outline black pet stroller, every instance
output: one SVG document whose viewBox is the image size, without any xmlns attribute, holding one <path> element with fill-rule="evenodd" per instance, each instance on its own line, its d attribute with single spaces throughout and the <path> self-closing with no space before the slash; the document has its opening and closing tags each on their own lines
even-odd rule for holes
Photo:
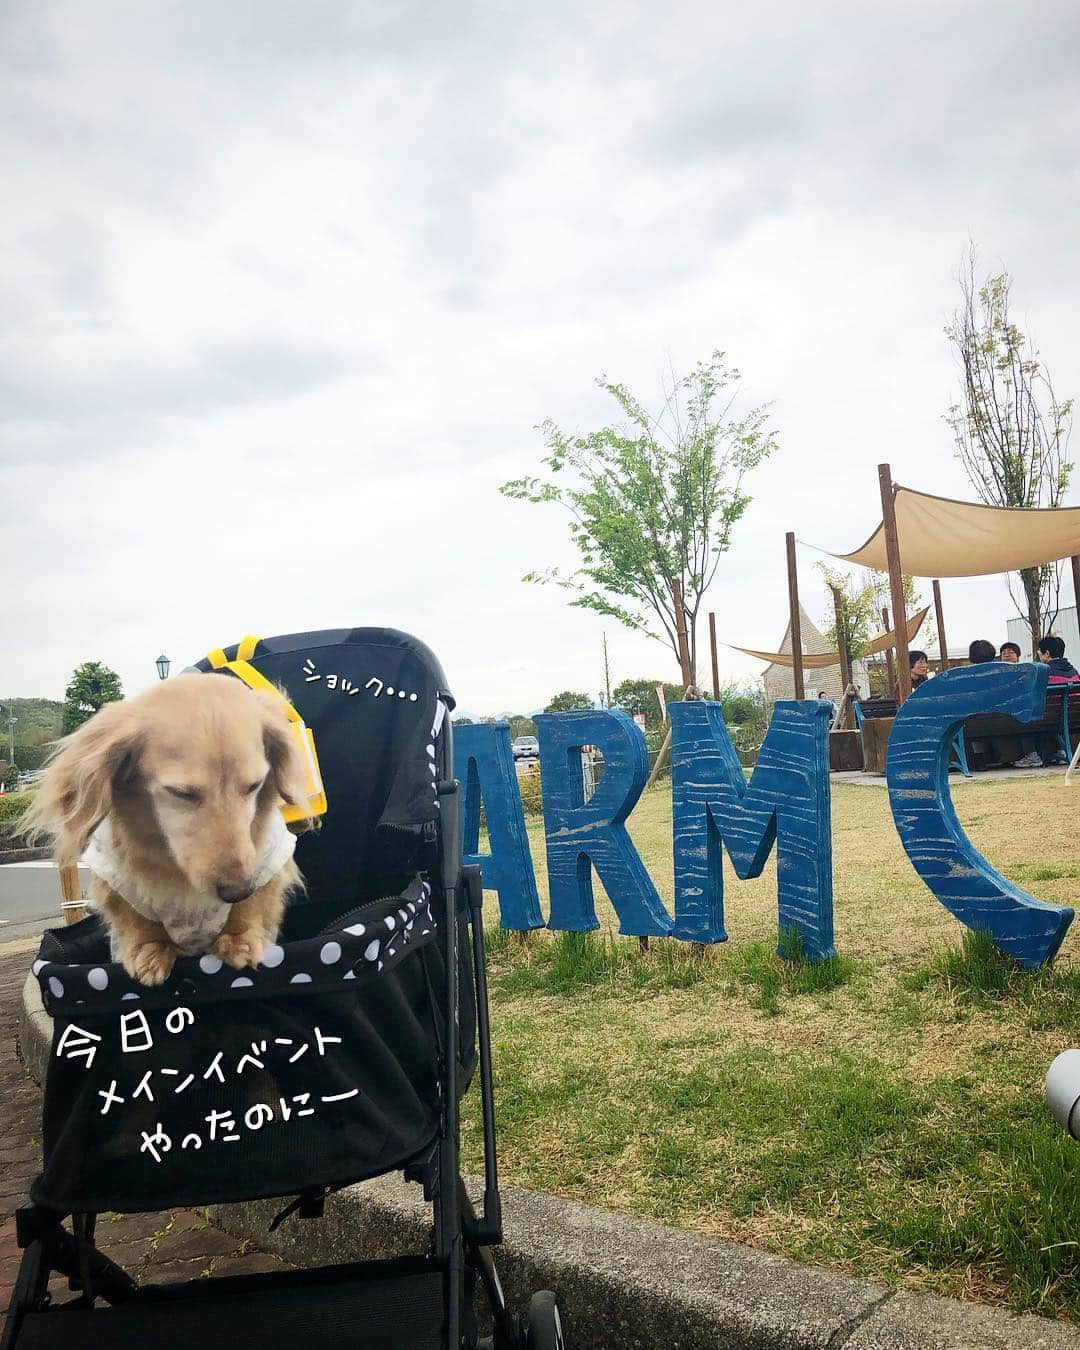
<svg viewBox="0 0 1080 1350">
<path fill-rule="evenodd" d="M 555 1350 L 563 1340 L 553 1293 L 536 1293 L 524 1319 L 508 1311 L 489 1250 L 501 1240 L 479 873 L 461 866 L 459 788 L 453 777 L 451 698 L 438 662 L 422 643 L 393 630 L 355 628 L 240 643 L 239 656 L 283 690 L 314 736 L 329 808 L 321 829 L 299 837 L 295 855 L 309 890 L 288 907 L 284 933 L 259 967 L 238 973 L 212 956 L 182 958 L 160 989 L 141 987 L 110 961 L 107 936 L 96 917 L 46 933 L 34 968 L 54 1030 L 44 1098 L 42 1170 L 16 1220 L 23 1257 L 0 1350 L 189 1349 L 235 1342 L 269 1350 L 325 1343 L 367 1350 L 490 1346 L 495 1350 Z M 328 1191 L 398 1169 L 421 1185 L 434 1210 L 430 1249 L 414 1257 L 141 1287 L 95 1247 L 95 1215 L 280 1197 L 290 1223 L 319 1218 Z M 485 1154 L 483 1213 L 474 1212 L 459 1170 L 459 1100 L 479 1068 Z M 492 1335 L 479 1341 L 476 1283 L 486 1290 Z M 66 1276 L 74 1298 L 51 1302 L 46 1286 L 54 1272 Z M 239 657 L 233 647 L 199 665 L 207 672 Z"/>
</svg>

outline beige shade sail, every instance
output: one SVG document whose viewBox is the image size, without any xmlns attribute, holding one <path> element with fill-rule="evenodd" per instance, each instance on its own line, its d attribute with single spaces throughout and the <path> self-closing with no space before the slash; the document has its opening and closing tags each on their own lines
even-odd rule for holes
<svg viewBox="0 0 1080 1350">
<path fill-rule="evenodd" d="M 779 666 L 793 667 L 794 661 L 792 653 L 762 651 L 739 647 L 732 644 L 723 644 L 731 649 Z M 802 661 L 803 669 L 823 669 L 839 665 L 839 652 L 833 651 L 821 654 L 803 654 Z"/>
<path fill-rule="evenodd" d="M 731 649 L 776 665 L 790 668 L 794 666 L 794 658 L 790 652 L 769 652 L 743 648 L 732 644 L 724 644 Z M 804 669 L 824 669 L 839 665 L 840 659 L 838 650 L 824 653 L 803 654 L 802 663 Z M 896 646 L 896 631 L 892 629 L 879 634 L 870 640 L 865 655 L 872 655 Z M 928 606 L 907 620 L 906 627 L 909 643 L 914 639 L 929 611 Z"/>
<path fill-rule="evenodd" d="M 981 576 L 1032 567 L 1080 554 L 1080 507 L 1047 509 L 1006 508 L 951 500 L 897 486 L 894 496 L 901 569 L 906 574 L 929 578 Z M 830 554 L 849 562 L 886 572 L 888 568 L 883 524 L 879 524 L 870 538 L 856 552 Z"/>
<path fill-rule="evenodd" d="M 873 655 L 896 647 L 896 630 L 893 629 L 882 633 L 871 639 L 866 650 L 865 655 Z M 929 605 L 907 620 L 905 625 L 908 643 L 912 642 L 929 612 Z"/>
</svg>

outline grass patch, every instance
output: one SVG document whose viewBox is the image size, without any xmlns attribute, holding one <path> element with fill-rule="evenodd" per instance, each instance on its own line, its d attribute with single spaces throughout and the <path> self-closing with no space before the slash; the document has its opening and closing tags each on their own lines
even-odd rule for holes
<svg viewBox="0 0 1080 1350">
<path fill-rule="evenodd" d="M 652 996 L 664 990 L 686 990 L 702 984 L 746 997 L 752 1006 L 771 1016 L 779 1013 L 781 999 L 826 992 L 846 983 L 860 968 L 852 958 L 837 955 L 823 962 L 808 962 L 802 955 L 797 933 L 782 940 L 780 954 L 759 943 L 726 951 L 720 946 L 703 950 L 672 939 L 651 939 L 647 952 L 642 952 L 637 939 L 599 932 L 532 933 L 526 942 L 501 942 L 497 948 L 489 944 L 492 989 L 501 997 L 518 998 L 531 994 L 566 996 L 585 993 L 600 997 Z"/>
<path fill-rule="evenodd" d="M 1080 1043 L 1080 965 L 1071 933 L 1052 970 L 1032 974 L 999 955 L 982 935 L 968 935 L 922 885 L 902 851 L 883 790 L 838 787 L 832 791 L 836 959 L 809 964 L 789 933 L 776 948 L 775 856 L 759 879 L 740 882 L 725 865 L 725 924 L 731 940 L 703 951 L 669 940 L 652 940 L 647 954 L 624 936 L 599 884 L 595 887 L 599 931 L 588 934 L 489 934 L 500 1159 L 507 1180 L 873 1279 L 1079 1320 L 1080 1148 L 1057 1129 L 1041 1096 L 1046 1066 L 1065 1045 Z M 973 841 L 1001 872 L 1046 901 L 1074 905 L 1078 875 L 1060 778 L 966 785 L 956 793 L 956 812 Z M 645 793 L 627 825 L 669 911 L 673 905 L 670 792 Z M 463 1119 L 467 1166 L 479 1164 L 479 1108 L 471 1093 Z M 528 822 L 542 904 L 546 902 L 546 865 L 541 825 Z"/>
<path fill-rule="evenodd" d="M 1080 1182 L 1076 1160 L 1047 1113 L 1031 1101 L 986 1090 L 972 1113 L 970 1084 L 961 1078 L 916 1085 L 873 1060 L 837 1052 L 815 1061 L 743 1048 L 715 1054 L 708 1063 L 686 1068 L 670 1059 L 654 1074 L 558 1060 L 540 1066 L 498 1045 L 499 1130 L 515 1175 L 532 1187 L 580 1196 L 729 1238 L 746 1240 L 814 1263 L 862 1269 L 894 1282 L 913 1269 L 927 1287 L 949 1287 L 948 1274 L 969 1285 L 974 1272 L 982 1289 L 1019 1308 L 1080 1316 L 1080 1248 L 1074 1245 Z M 476 1129 L 465 1137 L 475 1167 Z"/>
<path fill-rule="evenodd" d="M 747 987 L 756 991 L 751 1005 L 772 1016 L 779 1015 L 781 994 L 789 997 L 826 992 L 848 982 L 859 968 L 853 959 L 839 954 L 822 961 L 814 962 L 805 960 L 801 935 L 796 928 L 781 929 L 778 947 L 775 952 L 764 943 L 753 943 L 737 948 L 730 953 L 726 966 L 731 991 Z"/>
<path fill-rule="evenodd" d="M 959 944 L 937 951 L 927 963 L 901 977 L 902 986 L 913 992 L 929 992 L 962 1006 L 975 1007 L 1024 1021 L 1032 1030 L 1059 1030 L 1075 1036 L 1080 1033 L 1080 969 L 1053 966 L 1032 972 L 995 947 L 987 932 L 964 931 Z"/>
</svg>

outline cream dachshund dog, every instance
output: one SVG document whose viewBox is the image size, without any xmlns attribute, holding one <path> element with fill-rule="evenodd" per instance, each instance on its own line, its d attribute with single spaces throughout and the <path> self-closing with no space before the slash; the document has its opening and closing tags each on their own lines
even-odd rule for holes
<svg viewBox="0 0 1080 1350">
<path fill-rule="evenodd" d="M 127 701 L 108 704 L 57 747 L 26 820 L 26 833 L 51 836 L 58 866 L 84 861 L 94 875 L 90 899 L 109 927 L 114 956 L 140 984 L 157 985 L 168 979 L 178 955 L 210 952 L 235 969 L 257 964 L 278 934 L 288 891 L 303 884 L 292 857 L 295 840 L 283 821 L 279 803 L 307 804 L 305 769 L 280 697 L 273 692 L 253 690 L 233 677 L 183 674 Z"/>
</svg>

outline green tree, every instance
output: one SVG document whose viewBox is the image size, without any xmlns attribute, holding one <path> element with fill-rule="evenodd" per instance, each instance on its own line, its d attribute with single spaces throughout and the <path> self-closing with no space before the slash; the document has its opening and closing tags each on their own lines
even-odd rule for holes
<svg viewBox="0 0 1080 1350">
<path fill-rule="evenodd" d="M 1058 507 L 1063 499 L 1074 467 L 1067 454 L 1072 425 L 1073 399 L 1059 400 L 1037 350 L 1010 317 L 1012 279 L 1007 272 L 988 276 L 981 285 L 977 281 L 977 250 L 970 246 L 960 277 L 961 304 L 945 331 L 955 351 L 961 375 L 961 398 L 950 406 L 944 418 L 953 432 L 957 455 L 981 500 L 990 505 L 1019 508 Z M 1061 565 L 1048 564 L 1023 570 L 1009 577 L 1009 592 L 1015 606 L 1031 631 L 1032 647 L 1057 616 Z"/>
<path fill-rule="evenodd" d="M 536 725 L 532 718 L 525 715 L 511 715 L 508 719 L 511 739 L 523 736 L 537 736 L 537 731 Z"/>
<path fill-rule="evenodd" d="M 612 690 L 613 704 L 630 715 L 643 714 L 646 721 L 646 731 L 651 732 L 660 728 L 664 724 L 656 691 L 658 686 L 663 685 L 666 702 L 681 700 L 684 692 L 680 686 L 649 678 L 627 678 Z"/>
<path fill-rule="evenodd" d="M 822 632 L 832 646 L 839 650 L 846 645 L 849 665 L 865 656 L 870 642 L 882 629 L 882 610 L 890 604 L 890 586 L 887 572 L 870 571 L 867 580 L 860 580 L 850 573 L 845 573 L 823 564 L 816 564 L 826 584 L 839 601 L 840 630 L 837 625 L 837 605 L 830 602 L 822 627 Z M 908 619 L 922 605 L 913 577 L 904 574 L 902 578 L 905 608 Z"/>
<path fill-rule="evenodd" d="M 769 714 L 762 687 L 741 687 L 732 683 L 721 688 L 719 699 L 725 721 L 737 750 L 748 751 L 760 745 L 768 729 Z"/>
<path fill-rule="evenodd" d="M 569 513 L 571 538 L 578 552 L 578 568 L 567 576 L 554 569 L 526 574 L 526 581 L 558 584 L 577 595 L 571 604 L 596 611 L 668 644 L 678 660 L 675 593 L 682 584 L 691 668 L 697 669 L 696 622 L 703 596 L 715 576 L 722 555 L 730 546 L 733 529 L 752 501 L 743 488 L 745 475 L 776 449 L 776 433 L 769 428 L 767 404 L 752 409 L 741 420 L 730 415 L 741 378 L 718 351 L 689 374 L 666 384 L 663 408 L 654 416 L 621 384 L 601 378 L 596 383 L 616 401 L 623 422 L 583 435 L 566 434 L 550 419 L 540 426 L 547 452 L 542 460 L 552 478 L 525 477 L 502 484 L 501 493 L 517 500 L 559 504 Z"/>
<path fill-rule="evenodd" d="M 555 713 L 564 711 L 587 710 L 593 707 L 592 701 L 586 694 L 569 691 L 564 691 L 554 696 L 545 709 L 545 713 Z"/>
<path fill-rule="evenodd" d="M 85 662 L 76 668 L 65 692 L 65 701 L 62 718 L 62 729 L 64 734 L 71 733 L 84 723 L 106 703 L 120 700 L 124 697 L 119 675 L 100 662 Z"/>
</svg>

